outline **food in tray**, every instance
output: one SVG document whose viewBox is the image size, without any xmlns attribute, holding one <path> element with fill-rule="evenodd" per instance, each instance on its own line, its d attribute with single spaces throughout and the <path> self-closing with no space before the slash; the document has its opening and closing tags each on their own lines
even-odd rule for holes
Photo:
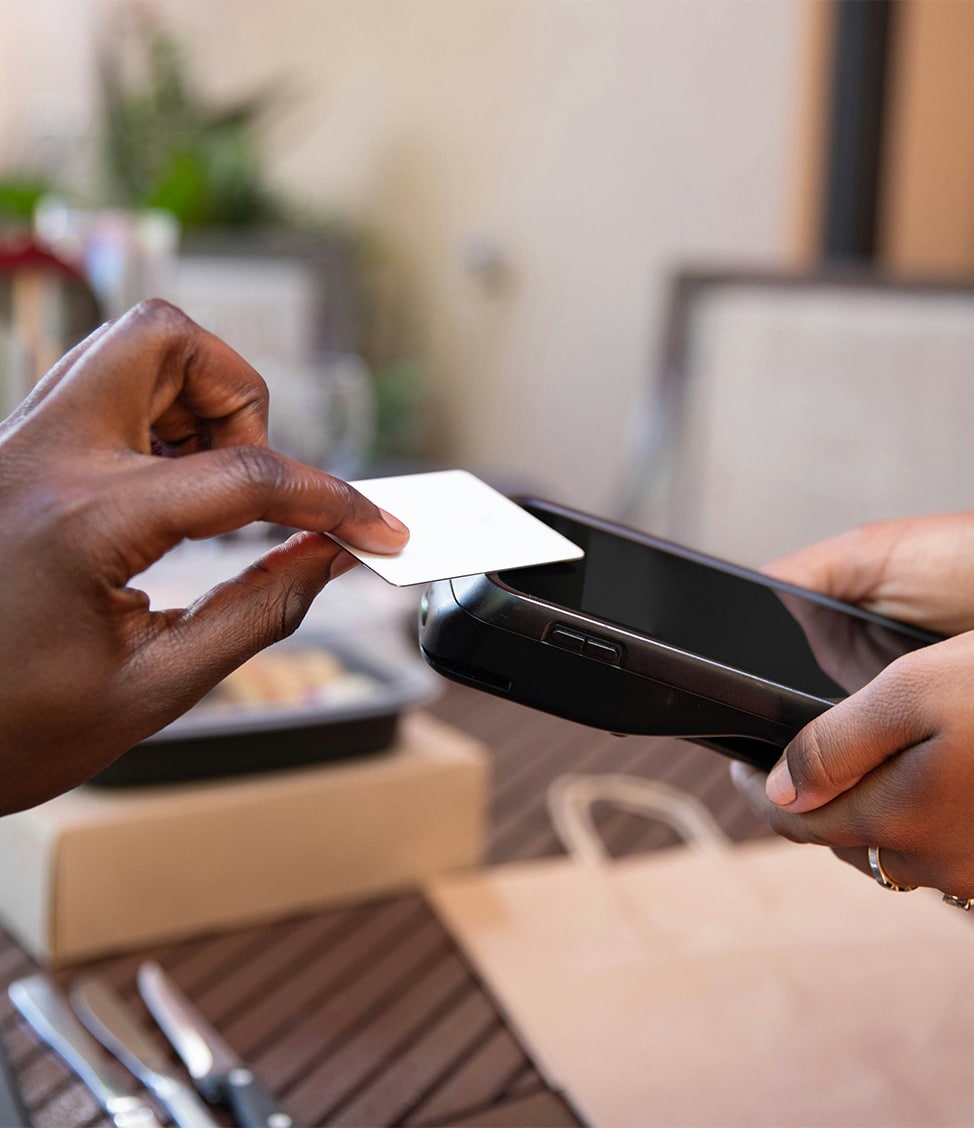
<svg viewBox="0 0 974 1128">
<path fill-rule="evenodd" d="M 260 652 L 219 683 L 198 705 L 196 709 L 238 709 L 346 704 L 367 699 L 375 694 L 381 685 L 375 677 L 348 669 L 336 654 L 319 645 L 287 645 Z"/>
</svg>

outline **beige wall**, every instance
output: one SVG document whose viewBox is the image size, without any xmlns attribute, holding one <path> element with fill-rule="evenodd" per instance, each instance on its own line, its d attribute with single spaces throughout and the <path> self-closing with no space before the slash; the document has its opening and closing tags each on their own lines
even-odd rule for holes
<svg viewBox="0 0 974 1128">
<path fill-rule="evenodd" d="M 649 376 L 668 272 L 682 260 L 781 262 L 793 240 L 790 201 L 804 6 L 795 0 L 274 0 L 163 0 L 156 4 L 191 41 L 197 66 L 216 92 L 240 91 L 285 75 L 295 98 L 271 136 L 275 180 L 318 208 L 351 216 L 379 234 L 393 258 L 400 286 L 407 287 L 415 340 L 435 379 L 438 453 L 457 463 L 504 472 L 564 500 L 603 510 L 611 507 L 627 429 Z M 102 6 L 93 0 L 6 0 L 0 3 L 0 44 L 28 24 L 36 48 L 43 12 L 70 11 L 74 52 L 84 48 L 78 13 Z M 467 268 L 465 251 L 472 237 L 486 237 L 507 264 L 507 285 L 495 292 Z M 31 88 L 59 83 L 49 59 L 38 72 L 24 66 L 6 84 L 5 121 Z M 60 42 L 65 92 L 84 84 L 84 70 Z"/>
<path fill-rule="evenodd" d="M 101 0 L 0 0 L 0 167 L 4 172 L 35 155 L 39 139 L 44 146 L 43 160 L 59 158 L 53 150 L 70 143 L 75 149 L 91 125 L 91 93 L 94 77 L 91 43 L 92 16 Z"/>
</svg>

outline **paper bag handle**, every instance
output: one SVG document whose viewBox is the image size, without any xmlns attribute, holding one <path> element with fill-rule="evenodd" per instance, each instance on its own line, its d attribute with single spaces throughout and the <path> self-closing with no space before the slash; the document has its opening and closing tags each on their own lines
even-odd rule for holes
<svg viewBox="0 0 974 1128">
<path fill-rule="evenodd" d="M 579 861 L 602 864 L 610 856 L 591 816 L 595 802 L 608 802 L 625 810 L 664 822 L 683 838 L 690 848 L 711 853 L 723 851 L 731 842 L 710 811 L 700 800 L 686 792 L 659 781 L 616 773 L 606 774 L 568 774 L 555 779 L 547 790 L 546 801 L 555 832 L 568 852 Z"/>
</svg>

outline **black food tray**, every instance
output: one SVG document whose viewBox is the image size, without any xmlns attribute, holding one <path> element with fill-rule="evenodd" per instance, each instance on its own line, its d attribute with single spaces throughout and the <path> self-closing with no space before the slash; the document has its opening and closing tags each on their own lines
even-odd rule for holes
<svg viewBox="0 0 974 1128">
<path fill-rule="evenodd" d="M 419 658 L 407 655 L 396 662 L 386 654 L 381 658 L 345 638 L 305 632 L 277 645 L 274 649 L 287 647 L 320 648 L 337 658 L 348 673 L 366 675 L 372 684 L 367 695 L 354 699 L 283 705 L 208 706 L 206 699 L 161 731 L 131 749 L 89 782 L 104 789 L 209 780 L 310 765 L 378 753 L 394 744 L 402 711 L 431 700 L 439 690 L 438 680 Z"/>
</svg>

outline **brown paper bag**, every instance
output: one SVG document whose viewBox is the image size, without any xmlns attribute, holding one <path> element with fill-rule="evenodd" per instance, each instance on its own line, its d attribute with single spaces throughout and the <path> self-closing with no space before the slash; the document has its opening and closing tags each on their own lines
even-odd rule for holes
<svg viewBox="0 0 974 1128">
<path fill-rule="evenodd" d="M 592 1125 L 919 1126 L 974 1124 L 974 1096 L 967 1082 L 974 1048 L 974 936 L 969 919 L 928 890 L 903 895 L 884 890 L 824 850 L 771 840 L 735 847 L 722 843 L 700 806 L 653 784 L 611 780 L 562 780 L 553 804 L 555 823 L 574 855 L 436 878 L 429 887 L 430 900 L 482 976 L 547 1079 Z M 601 855 L 586 811 L 595 799 L 614 796 L 633 809 L 650 810 L 682 829 L 696 849 L 680 848 L 608 863 Z"/>
</svg>

